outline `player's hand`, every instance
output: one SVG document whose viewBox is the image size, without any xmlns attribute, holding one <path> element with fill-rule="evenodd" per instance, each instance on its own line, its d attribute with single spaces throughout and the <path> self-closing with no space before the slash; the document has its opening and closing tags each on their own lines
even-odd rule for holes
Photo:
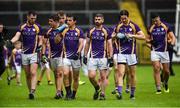
<svg viewBox="0 0 180 108">
<path fill-rule="evenodd" d="M 132 34 L 127 33 L 129 34 L 125 34 L 128 39 L 133 38 L 134 35 Z"/>
<path fill-rule="evenodd" d="M 46 54 L 42 54 L 41 62 L 46 63 L 47 63 L 48 59 L 45 55 Z"/>
<path fill-rule="evenodd" d="M 77 52 L 74 56 L 73 60 L 77 60 L 80 59 L 80 52 Z"/>
<path fill-rule="evenodd" d="M 86 66 L 87 64 L 87 57 L 85 56 L 83 56 L 83 62 Z"/>
<path fill-rule="evenodd" d="M 5 45 L 8 49 L 12 49 L 13 48 L 13 44 L 11 40 L 7 40 L 6 42 L 5 40 Z"/>
<path fill-rule="evenodd" d="M 114 63 L 113 62 L 113 58 L 111 57 L 112 58 L 108 58 L 108 61 L 109 67 L 113 67 Z"/>
</svg>

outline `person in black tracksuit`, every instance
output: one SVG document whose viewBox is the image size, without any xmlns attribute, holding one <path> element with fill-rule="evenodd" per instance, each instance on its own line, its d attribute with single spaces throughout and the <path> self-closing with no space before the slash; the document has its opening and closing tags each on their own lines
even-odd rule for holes
<svg viewBox="0 0 180 108">
<path fill-rule="evenodd" d="M 4 28 L 2 23 L 0 23 L 0 77 L 2 75 L 5 70 L 5 63 L 3 55 L 4 43 L 4 39 L 3 38 L 4 34 L 3 30 L 4 32 L 3 28 Z"/>
</svg>

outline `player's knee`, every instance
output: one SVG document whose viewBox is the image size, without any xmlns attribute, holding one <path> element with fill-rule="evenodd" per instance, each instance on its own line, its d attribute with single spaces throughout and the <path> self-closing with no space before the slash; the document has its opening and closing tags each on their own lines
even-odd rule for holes
<svg viewBox="0 0 180 108">
<path fill-rule="evenodd" d="M 88 76 L 91 80 L 92 79 L 96 77 L 96 75 L 91 73 L 89 73 Z"/>
<path fill-rule="evenodd" d="M 101 80 L 103 83 L 106 79 L 106 76 L 101 76 Z"/>
<path fill-rule="evenodd" d="M 78 79 L 80 78 L 76 77 L 72 79 L 75 81 L 73 82 L 78 82 L 80 80 Z"/>
<path fill-rule="evenodd" d="M 55 72 L 55 77 L 57 78 L 61 78 L 62 77 L 62 73 L 61 72 L 57 72 L 56 74 Z"/>
<path fill-rule="evenodd" d="M 165 68 L 164 70 L 163 68 L 163 72 L 168 75 L 170 74 L 169 68 Z"/>
<path fill-rule="evenodd" d="M 31 75 L 31 77 L 35 77 L 36 76 L 36 72 L 32 72 Z"/>
</svg>

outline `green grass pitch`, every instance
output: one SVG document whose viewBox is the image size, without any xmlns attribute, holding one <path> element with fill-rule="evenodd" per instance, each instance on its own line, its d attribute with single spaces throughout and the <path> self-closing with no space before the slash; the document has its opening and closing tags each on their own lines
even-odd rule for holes
<svg viewBox="0 0 180 108">
<path fill-rule="evenodd" d="M 56 100 L 53 98 L 55 94 L 55 85 L 51 86 L 47 85 L 47 81 L 45 77 L 43 78 L 42 85 L 38 86 L 36 91 L 35 100 L 29 100 L 28 97 L 28 92 L 25 80 L 24 71 L 22 73 L 22 86 L 17 86 L 15 80 L 11 81 L 11 85 L 7 85 L 7 79 L 6 81 L 7 74 L 3 73 L 2 80 L 0 80 L 0 107 L 180 107 L 180 75 L 179 70 L 180 72 L 180 66 L 178 65 L 174 65 L 174 70 L 176 74 L 176 76 L 172 77 L 170 77 L 169 83 L 170 93 L 166 93 L 162 92 L 162 94 L 158 95 L 155 94 L 155 87 L 153 78 L 152 67 L 149 65 L 139 65 L 141 66 L 137 66 L 137 80 L 136 99 L 134 100 L 130 100 L 129 98 L 129 94 L 125 93 L 123 89 L 123 99 L 121 100 L 117 100 L 115 96 L 111 94 L 111 92 L 114 88 L 113 73 L 111 73 L 110 80 L 110 82 L 106 90 L 106 101 L 94 100 L 92 98 L 94 91 L 94 89 L 90 83 L 87 77 L 85 77 L 81 72 L 81 80 L 86 81 L 86 85 L 80 85 L 78 91 L 77 95 L 76 100 L 69 101 L 63 100 L 65 99 Z M 51 76 L 53 80 L 53 73 Z"/>
</svg>

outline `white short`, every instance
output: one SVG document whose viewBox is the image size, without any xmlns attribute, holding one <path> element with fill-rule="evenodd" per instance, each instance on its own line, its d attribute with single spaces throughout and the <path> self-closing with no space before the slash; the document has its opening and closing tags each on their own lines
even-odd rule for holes
<svg viewBox="0 0 180 108">
<path fill-rule="evenodd" d="M 5 59 L 5 65 L 7 68 L 8 64 L 8 59 Z"/>
<path fill-rule="evenodd" d="M 62 57 L 58 57 L 54 58 L 51 58 L 50 61 L 51 68 L 54 70 L 55 69 L 58 67 L 63 66 L 63 61 Z"/>
<path fill-rule="evenodd" d="M 88 63 L 88 70 L 97 70 L 97 69 L 101 70 L 108 69 L 107 58 L 89 58 Z"/>
<path fill-rule="evenodd" d="M 14 66 L 12 67 L 12 71 L 13 71 L 19 74 L 21 73 L 21 66 Z"/>
<path fill-rule="evenodd" d="M 33 53 L 35 54 L 22 54 L 22 64 L 24 65 L 28 65 L 33 63 L 37 63 L 37 53 Z"/>
<path fill-rule="evenodd" d="M 115 54 L 113 55 L 114 67 L 117 68 L 117 62 L 118 54 Z"/>
<path fill-rule="evenodd" d="M 162 63 L 169 63 L 170 59 L 169 61 L 169 55 L 167 51 L 165 52 L 163 52 L 151 51 L 151 61 L 160 61 Z"/>
<path fill-rule="evenodd" d="M 136 54 L 118 54 L 118 58 L 117 62 L 120 63 L 125 63 L 130 66 L 133 65 L 137 64 L 137 59 Z"/>
<path fill-rule="evenodd" d="M 74 60 L 66 58 L 63 58 L 64 67 L 65 66 L 72 66 L 73 69 L 77 69 L 81 67 L 81 63 L 80 60 Z"/>
<path fill-rule="evenodd" d="M 46 68 L 46 69 L 50 69 L 49 62 L 45 63 L 45 64 L 41 62 L 41 70 L 42 70 Z"/>
</svg>

